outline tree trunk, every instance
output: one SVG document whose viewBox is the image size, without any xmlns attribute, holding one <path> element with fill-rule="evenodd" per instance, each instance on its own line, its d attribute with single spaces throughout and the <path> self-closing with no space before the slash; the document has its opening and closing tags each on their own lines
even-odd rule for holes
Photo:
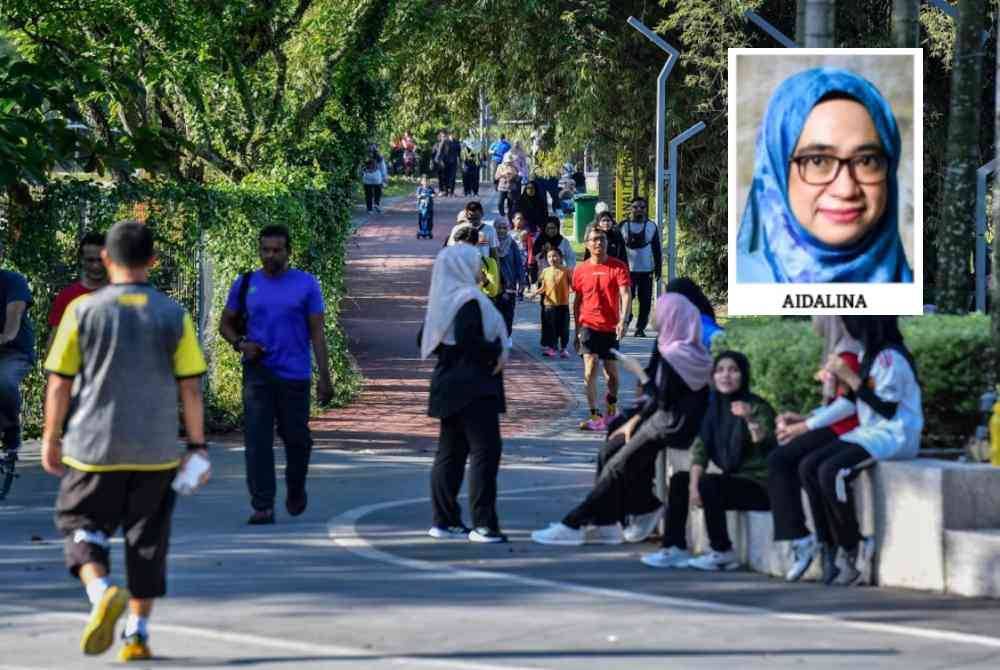
<svg viewBox="0 0 1000 670">
<path fill-rule="evenodd" d="M 979 163 L 979 122 L 980 82 L 982 58 L 980 38 L 984 16 L 982 0 L 960 0 L 952 73 L 944 188 L 942 192 L 943 225 L 939 232 L 937 248 L 939 259 L 937 302 L 939 311 L 950 313 L 966 313 L 970 305 L 971 261 L 974 246 L 976 173 Z"/>
<path fill-rule="evenodd" d="M 836 5 L 835 0 L 806 0 L 805 19 L 805 47 L 828 48 L 835 47 L 835 15 Z"/>
<path fill-rule="evenodd" d="M 806 27 L 805 25 L 806 9 L 807 0 L 797 0 L 796 13 L 795 36 L 795 43 L 800 47 L 805 47 L 805 33 Z"/>
<path fill-rule="evenodd" d="M 899 48 L 919 48 L 919 0 L 893 0 L 891 29 L 893 46 Z"/>
</svg>

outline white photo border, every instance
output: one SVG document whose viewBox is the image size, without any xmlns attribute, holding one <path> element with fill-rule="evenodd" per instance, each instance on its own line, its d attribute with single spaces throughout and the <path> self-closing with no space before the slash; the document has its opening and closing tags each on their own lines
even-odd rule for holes
<svg viewBox="0 0 1000 670">
<path fill-rule="evenodd" d="M 880 315 L 917 315 L 923 313 L 923 72 L 923 49 L 901 48 L 770 48 L 766 49 L 729 48 L 728 56 L 728 314 L 736 316 L 769 315 L 861 314 Z M 737 125 L 737 60 L 740 55 L 797 57 L 804 56 L 906 55 L 913 59 L 913 144 L 912 151 L 913 179 L 913 283 L 843 283 L 789 284 L 741 283 L 736 281 L 736 243 L 743 203 L 738 202 L 739 188 L 737 161 L 738 130 Z M 790 304 L 813 303 L 810 307 L 785 307 Z"/>
</svg>

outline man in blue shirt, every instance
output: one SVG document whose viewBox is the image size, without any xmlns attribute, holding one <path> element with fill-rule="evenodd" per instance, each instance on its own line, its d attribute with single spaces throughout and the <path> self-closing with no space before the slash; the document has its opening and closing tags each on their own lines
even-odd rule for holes
<svg viewBox="0 0 1000 670">
<path fill-rule="evenodd" d="M 505 135 L 501 134 L 499 141 L 492 144 L 489 149 L 493 164 L 491 174 L 495 175 L 497 170 L 497 169 L 503 160 L 504 155 L 511 149 L 511 145 L 506 139 Z"/>
<path fill-rule="evenodd" d="M 317 394 L 320 404 L 329 403 L 333 394 L 324 329 L 324 304 L 318 281 L 309 273 L 288 267 L 291 245 L 288 230 L 283 226 L 268 226 L 259 233 L 259 247 L 262 269 L 240 276 L 231 287 L 220 325 L 220 333 L 243 357 L 243 397 L 245 417 L 245 453 L 248 486 L 254 511 L 247 523 L 256 525 L 274 523 L 274 503 L 276 484 L 273 446 L 275 424 L 285 446 L 286 460 L 286 508 L 290 515 L 297 516 L 305 510 L 307 501 L 305 485 L 312 443 L 308 424 L 310 413 L 310 384 L 312 373 L 311 344 L 319 372 Z"/>
<path fill-rule="evenodd" d="M 3 450 L 17 451 L 21 443 L 20 418 L 22 399 L 19 385 L 35 363 L 34 332 L 27 313 L 33 302 L 27 281 L 23 275 L 7 270 L 0 270 L 0 305 L 4 309 L 0 315 L 0 434 Z"/>
</svg>

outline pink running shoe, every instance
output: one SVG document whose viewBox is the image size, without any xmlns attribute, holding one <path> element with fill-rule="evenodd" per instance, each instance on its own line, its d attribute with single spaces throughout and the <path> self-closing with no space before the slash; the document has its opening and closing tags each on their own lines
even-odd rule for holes
<svg viewBox="0 0 1000 670">
<path fill-rule="evenodd" d="M 606 417 L 598 417 L 593 419 L 592 419 L 586 423 L 586 430 L 597 432 L 602 432 L 606 431 L 607 421 Z"/>
<path fill-rule="evenodd" d="M 563 349 L 560 353 L 560 357 L 564 359 L 568 359 L 570 356 L 569 352 L 565 349 Z"/>
<path fill-rule="evenodd" d="M 557 357 L 557 352 L 553 348 L 549 347 L 544 347 L 542 353 L 542 355 L 546 357 Z"/>
</svg>

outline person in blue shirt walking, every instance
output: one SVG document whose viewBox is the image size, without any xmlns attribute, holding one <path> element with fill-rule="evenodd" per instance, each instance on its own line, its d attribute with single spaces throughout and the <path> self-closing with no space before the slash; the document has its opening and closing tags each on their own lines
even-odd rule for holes
<svg viewBox="0 0 1000 670">
<path fill-rule="evenodd" d="M 491 145 L 489 149 L 493 164 L 491 173 L 495 175 L 497 170 L 502 162 L 505 154 L 512 148 L 505 135 L 501 135 L 499 140 Z M 496 177 L 494 180 L 496 187 Z"/>
<path fill-rule="evenodd" d="M 245 453 L 248 487 L 254 512 L 247 522 L 254 525 L 274 523 L 274 503 L 276 484 L 273 445 L 275 424 L 285 446 L 286 458 L 286 509 L 292 517 L 301 514 L 307 508 L 306 479 L 312 443 L 309 425 L 312 366 L 310 344 L 319 370 L 317 393 L 320 404 L 329 403 L 333 394 L 324 329 L 324 304 L 318 280 L 309 273 L 289 267 L 291 240 L 286 226 L 266 226 L 259 235 L 260 270 L 246 273 L 235 281 L 230 290 L 220 323 L 220 333 L 243 358 L 243 400 L 245 416 Z M 245 328 L 239 327 L 245 317 Z"/>
</svg>

